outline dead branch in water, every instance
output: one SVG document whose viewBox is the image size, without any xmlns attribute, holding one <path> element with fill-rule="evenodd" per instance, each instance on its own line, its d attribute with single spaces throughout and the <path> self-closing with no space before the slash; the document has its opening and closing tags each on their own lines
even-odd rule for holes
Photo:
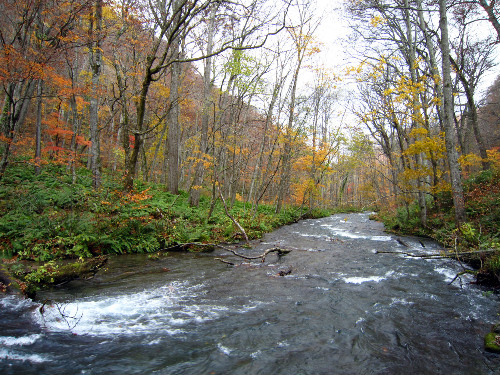
<svg viewBox="0 0 500 375">
<path fill-rule="evenodd" d="M 233 266 L 236 264 L 234 263 L 233 263 L 221 258 L 214 258 L 214 260 L 217 260 L 223 263 Z"/>
<path fill-rule="evenodd" d="M 256 256 L 248 256 L 238 253 L 234 250 L 224 246 L 220 245 L 214 245 L 217 247 L 230 252 L 236 256 L 237 256 L 244 259 L 251 260 L 262 259 L 262 262 L 265 262 L 265 257 L 270 253 L 275 252 L 279 255 L 277 256 L 282 256 L 287 254 L 291 252 L 291 250 L 278 248 L 277 247 L 269 249 L 265 251 L 261 254 Z"/>
<path fill-rule="evenodd" d="M 461 276 L 467 274 L 471 274 L 475 276 L 477 276 L 477 271 L 471 270 L 466 269 L 466 270 L 460 272 L 456 274 L 454 278 L 450 281 L 448 285 L 454 284 L 453 283 L 454 281 Z"/>
<path fill-rule="evenodd" d="M 458 253 L 458 252 L 447 254 L 415 254 L 407 252 L 389 251 L 380 251 L 376 250 L 374 254 L 390 254 L 403 255 L 415 258 L 430 259 L 456 259 L 461 256 L 470 255 L 477 255 L 485 253 L 494 252 L 500 251 L 496 249 L 489 249 L 487 250 L 479 250 L 463 252 Z"/>
<path fill-rule="evenodd" d="M 193 242 L 195 243 L 188 243 L 176 244 L 172 246 L 167 248 L 163 248 L 162 251 L 165 251 L 183 249 L 192 246 L 207 247 L 212 248 L 216 248 L 216 247 L 229 252 L 238 257 L 248 260 L 252 260 L 261 259 L 262 262 L 264 262 L 267 255 L 271 253 L 276 252 L 278 256 L 283 256 L 291 252 L 293 250 L 279 248 L 277 247 L 265 250 L 263 253 L 255 256 L 249 256 L 241 254 L 230 248 L 219 244 L 208 243 L 208 244 Z M 234 263 L 225 260 L 221 258 L 214 258 L 217 260 L 230 265 L 234 265 Z"/>
</svg>

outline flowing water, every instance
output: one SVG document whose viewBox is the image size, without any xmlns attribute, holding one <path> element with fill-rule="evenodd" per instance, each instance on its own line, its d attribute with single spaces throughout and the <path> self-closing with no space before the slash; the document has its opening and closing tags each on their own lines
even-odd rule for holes
<svg viewBox="0 0 500 375">
<path fill-rule="evenodd" d="M 111 258 L 107 271 L 101 271 L 91 280 L 74 282 L 39 295 L 37 303 L 14 296 L 0 297 L 0 374 L 409 374 L 500 374 L 500 356 L 484 352 L 482 338 L 498 318 L 499 304 L 498 296 L 472 285 L 471 279 L 459 278 L 450 283 L 462 267 L 458 262 L 447 260 L 431 260 L 394 254 L 382 254 L 375 251 L 401 251 L 422 254 L 434 253 L 440 248 L 430 240 L 407 237 L 399 239 L 383 232 L 383 225 L 368 219 L 368 214 L 349 214 L 314 220 L 306 220 L 280 229 L 268 235 L 252 250 L 238 249 L 242 254 L 257 254 L 276 246 L 293 250 L 285 256 L 268 255 L 265 262 L 243 260 L 221 250 L 207 254 L 171 254 L 156 261 L 140 255 Z M 217 261 L 218 256 L 237 264 L 233 267 Z M 278 276 L 279 272 L 291 271 L 290 275 Z"/>
</svg>

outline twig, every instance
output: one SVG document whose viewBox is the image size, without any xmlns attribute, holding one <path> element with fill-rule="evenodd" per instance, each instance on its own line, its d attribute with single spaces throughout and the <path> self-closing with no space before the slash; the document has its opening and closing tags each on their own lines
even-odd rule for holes
<svg viewBox="0 0 500 375">
<path fill-rule="evenodd" d="M 214 258 L 214 259 L 226 264 L 234 266 L 236 264 L 234 263 L 233 263 L 221 258 Z"/>
</svg>

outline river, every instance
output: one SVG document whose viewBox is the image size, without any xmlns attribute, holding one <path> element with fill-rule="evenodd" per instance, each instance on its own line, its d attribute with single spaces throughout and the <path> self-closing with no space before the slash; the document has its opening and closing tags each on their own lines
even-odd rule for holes
<svg viewBox="0 0 500 375">
<path fill-rule="evenodd" d="M 144 255 L 130 255 L 110 258 L 108 269 L 100 271 L 92 280 L 80 280 L 38 294 L 36 302 L 15 296 L 0 296 L 0 374 L 295 374 L 500 374 L 500 356 L 484 352 L 483 337 L 498 318 L 499 297 L 470 283 L 472 279 L 463 277 L 451 282 L 462 267 L 457 261 L 423 259 L 375 251 L 410 252 L 414 254 L 430 254 L 439 250 L 439 246 L 430 240 L 407 237 L 398 238 L 384 232 L 382 224 L 369 220 L 368 213 L 340 215 L 314 220 L 305 220 L 270 233 L 252 249 L 238 249 L 242 254 L 255 255 L 276 246 L 293 250 L 281 258 L 275 253 L 268 254 L 265 262 L 243 260 L 223 250 L 203 254 L 172 253 L 155 261 Z M 217 256 L 233 263 L 234 267 L 218 261 Z M 279 271 L 291 274 L 279 277 Z"/>
</svg>

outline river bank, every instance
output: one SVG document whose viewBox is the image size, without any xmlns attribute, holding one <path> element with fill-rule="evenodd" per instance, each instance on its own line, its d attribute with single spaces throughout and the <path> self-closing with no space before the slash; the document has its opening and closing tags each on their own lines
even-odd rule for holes
<svg viewBox="0 0 500 375">
<path fill-rule="evenodd" d="M 483 171 L 471 176 L 464 182 L 465 196 L 465 204 L 467 215 L 467 221 L 458 230 L 455 223 L 452 199 L 450 192 L 442 192 L 433 196 L 433 200 L 429 202 L 427 209 L 426 224 L 422 225 L 419 206 L 415 203 L 396 211 L 382 210 L 373 217 L 384 223 L 388 231 L 402 235 L 412 235 L 429 237 L 434 239 L 455 254 L 459 254 L 457 260 L 470 265 L 474 268 L 477 282 L 498 292 L 500 288 L 500 172 L 498 168 Z"/>
<path fill-rule="evenodd" d="M 66 282 L 80 276 L 87 277 L 104 265 L 107 255 L 138 253 L 154 254 L 159 252 L 172 251 L 179 247 L 186 251 L 207 251 L 206 245 L 260 238 L 263 234 L 303 218 L 328 216 L 332 211 L 299 207 L 287 207 L 277 214 L 273 206 L 261 204 L 257 206 L 237 200 L 226 202 L 214 201 L 208 196 L 202 196 L 198 207 L 190 206 L 185 191 L 176 196 L 168 193 L 162 184 L 138 183 L 132 192 L 121 191 L 121 181 L 111 174 L 104 175 L 101 189 L 93 189 L 91 177 L 87 169 L 78 170 L 75 180 L 62 166 L 48 166 L 37 176 L 31 168 L 23 166 L 11 166 L 3 178 L 0 185 L 0 291 L 9 292 L 17 291 L 32 296 L 41 288 Z"/>
</svg>

